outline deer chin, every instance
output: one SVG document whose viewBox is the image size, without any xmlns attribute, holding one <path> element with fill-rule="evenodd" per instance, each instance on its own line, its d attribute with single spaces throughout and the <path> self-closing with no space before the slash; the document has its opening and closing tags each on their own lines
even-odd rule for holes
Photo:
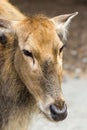
<svg viewBox="0 0 87 130">
<path fill-rule="evenodd" d="M 52 116 L 51 118 L 51 114 L 49 110 L 49 107 L 44 107 L 40 105 L 39 107 L 40 111 L 43 115 L 44 116 L 48 119 L 46 120 L 53 121 Z"/>
<path fill-rule="evenodd" d="M 43 115 L 45 118 L 46 116 L 46 119 L 50 121 L 54 121 L 51 115 L 51 113 L 49 109 L 50 104 L 46 105 L 39 104 L 38 106 L 40 111 Z"/>
<path fill-rule="evenodd" d="M 41 113 L 49 120 L 53 121 L 52 116 L 51 118 L 51 113 L 49 109 L 50 104 L 53 103 L 53 99 L 49 97 L 46 99 L 50 99 L 46 101 L 45 102 L 41 101 L 38 103 L 37 104 L 38 107 Z"/>
</svg>

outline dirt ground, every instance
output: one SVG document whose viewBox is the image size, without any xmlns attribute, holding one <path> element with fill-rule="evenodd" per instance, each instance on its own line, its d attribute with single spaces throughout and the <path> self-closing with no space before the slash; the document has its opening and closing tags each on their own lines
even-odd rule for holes
<svg viewBox="0 0 87 130">
<path fill-rule="evenodd" d="M 32 15 L 40 13 L 45 14 L 50 17 L 52 17 L 60 14 L 71 13 L 77 11 L 79 12 L 79 15 L 72 21 L 71 26 L 69 30 L 69 34 L 67 43 L 65 44 L 67 45 L 65 50 L 64 51 L 64 65 L 65 73 L 68 72 L 68 74 L 72 74 L 74 76 L 78 78 L 78 77 L 87 75 L 87 1 L 85 0 L 54 0 L 56 1 L 52 0 L 11 0 L 13 4 L 15 4 L 24 14 L 28 15 Z"/>
</svg>

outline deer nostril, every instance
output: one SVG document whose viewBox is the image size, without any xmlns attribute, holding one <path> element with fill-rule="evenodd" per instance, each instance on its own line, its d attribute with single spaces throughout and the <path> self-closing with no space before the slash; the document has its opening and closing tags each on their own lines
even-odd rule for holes
<svg viewBox="0 0 87 130">
<path fill-rule="evenodd" d="M 67 107 L 65 103 L 62 109 L 59 109 L 56 105 L 52 104 L 51 106 L 50 104 L 50 109 L 51 115 L 53 119 L 53 120 L 57 121 L 64 120 L 66 118 L 67 114 Z"/>
</svg>

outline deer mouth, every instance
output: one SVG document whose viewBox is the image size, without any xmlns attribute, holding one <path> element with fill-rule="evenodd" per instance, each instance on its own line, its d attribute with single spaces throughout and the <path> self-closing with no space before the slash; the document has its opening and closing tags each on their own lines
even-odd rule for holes
<svg viewBox="0 0 87 130">
<path fill-rule="evenodd" d="M 50 110 L 52 119 L 55 121 L 60 121 L 64 120 L 67 116 L 67 106 L 65 104 L 64 107 L 61 109 L 58 108 L 54 105 L 50 105 Z"/>
<path fill-rule="evenodd" d="M 65 103 L 62 109 L 60 109 L 57 107 L 55 107 L 57 106 L 53 104 L 51 105 L 45 109 L 40 109 L 42 113 L 46 116 L 48 120 L 55 121 L 56 122 L 64 120 L 67 116 L 67 106 Z"/>
</svg>

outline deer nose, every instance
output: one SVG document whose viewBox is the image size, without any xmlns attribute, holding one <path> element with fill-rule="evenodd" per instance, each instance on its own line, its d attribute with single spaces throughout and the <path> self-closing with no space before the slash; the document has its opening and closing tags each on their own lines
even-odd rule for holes
<svg viewBox="0 0 87 130">
<path fill-rule="evenodd" d="M 50 105 L 50 110 L 52 118 L 54 121 L 60 121 L 65 119 L 67 115 L 67 105 L 64 103 L 63 107 L 61 109 L 59 108 L 54 104 Z"/>
</svg>

